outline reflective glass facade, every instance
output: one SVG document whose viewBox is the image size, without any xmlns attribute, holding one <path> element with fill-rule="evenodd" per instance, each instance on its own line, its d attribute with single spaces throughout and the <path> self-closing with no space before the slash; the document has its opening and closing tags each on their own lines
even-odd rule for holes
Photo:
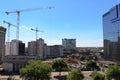
<svg viewBox="0 0 120 80">
<path fill-rule="evenodd" d="M 106 13 L 103 15 L 103 31 L 104 45 L 104 57 L 106 58 L 115 59 L 119 59 L 120 61 L 120 4 L 118 5 L 117 5 L 112 8 Z"/>
</svg>

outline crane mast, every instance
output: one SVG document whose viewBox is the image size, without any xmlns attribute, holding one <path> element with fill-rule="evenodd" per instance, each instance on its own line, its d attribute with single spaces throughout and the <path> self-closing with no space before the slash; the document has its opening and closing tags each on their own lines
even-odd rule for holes
<svg viewBox="0 0 120 80">
<path fill-rule="evenodd" d="M 19 32 L 20 20 L 20 13 L 22 12 L 33 11 L 46 9 L 51 9 L 55 7 L 47 7 L 45 8 L 40 8 L 28 9 L 19 10 L 7 12 L 4 12 L 8 15 L 12 13 L 17 13 L 17 30 L 16 33 L 17 31 L 16 38 L 18 41 L 19 39 Z"/>
<path fill-rule="evenodd" d="M 36 28 L 37 29 L 32 29 L 31 27 L 31 30 L 36 32 L 36 41 L 37 39 L 37 34 L 39 30 Z"/>
<path fill-rule="evenodd" d="M 11 24 L 13 27 L 17 27 L 17 26 L 10 23 L 11 22 L 4 21 L 2 22 L 8 24 L 8 37 L 7 35 L 8 39 L 7 41 L 9 42 L 10 40 L 10 28 Z"/>
<path fill-rule="evenodd" d="M 37 54 L 38 47 L 37 42 L 38 32 L 43 32 L 37 29 L 38 28 L 34 29 L 31 28 L 31 30 L 36 32 L 36 56 L 38 53 Z"/>
</svg>

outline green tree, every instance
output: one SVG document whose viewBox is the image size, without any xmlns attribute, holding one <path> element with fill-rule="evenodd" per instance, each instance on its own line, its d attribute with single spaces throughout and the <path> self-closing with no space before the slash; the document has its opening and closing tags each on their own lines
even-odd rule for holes
<svg viewBox="0 0 120 80">
<path fill-rule="evenodd" d="M 116 65 L 111 65 L 113 66 L 109 66 L 108 70 L 106 72 L 106 77 L 111 80 L 111 79 L 120 80 L 120 67 Z"/>
<path fill-rule="evenodd" d="M 68 73 L 67 80 L 83 80 L 84 76 L 82 72 L 80 71 L 82 70 L 77 69 L 73 69 Z"/>
<path fill-rule="evenodd" d="M 93 80 L 105 80 L 105 76 L 102 74 L 98 72 L 94 71 L 95 72 L 92 72 L 91 78 L 92 76 Z"/>
<path fill-rule="evenodd" d="M 57 72 L 58 70 L 60 75 L 61 75 L 61 71 L 66 69 L 67 67 L 68 69 L 68 66 L 66 62 L 64 60 L 58 59 L 59 60 L 55 60 L 52 65 L 52 68 L 56 70 Z"/>
<path fill-rule="evenodd" d="M 99 68 L 96 63 L 95 61 L 90 60 L 86 62 L 86 68 L 89 70 L 99 69 Z"/>
<path fill-rule="evenodd" d="M 32 60 L 28 62 L 28 65 L 20 70 L 20 77 L 21 77 L 26 80 L 49 80 L 50 78 L 51 73 L 52 69 L 52 68 L 49 64 L 41 62 L 42 61 L 34 61 Z"/>
<path fill-rule="evenodd" d="M 85 59 L 85 56 L 81 56 L 78 58 L 82 61 L 86 60 Z"/>
</svg>

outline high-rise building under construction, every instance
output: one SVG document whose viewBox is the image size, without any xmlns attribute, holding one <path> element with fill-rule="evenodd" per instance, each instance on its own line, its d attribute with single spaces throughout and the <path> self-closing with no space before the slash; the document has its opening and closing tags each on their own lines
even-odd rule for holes
<svg viewBox="0 0 120 80">
<path fill-rule="evenodd" d="M 4 57 L 5 51 L 5 40 L 6 28 L 5 28 L 1 26 L 0 27 L 0 61 L 3 55 Z"/>
</svg>

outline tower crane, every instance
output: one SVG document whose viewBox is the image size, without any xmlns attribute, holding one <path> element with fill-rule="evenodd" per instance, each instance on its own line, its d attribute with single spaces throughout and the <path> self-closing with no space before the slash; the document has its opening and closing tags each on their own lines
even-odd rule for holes
<svg viewBox="0 0 120 80">
<path fill-rule="evenodd" d="M 37 49 L 38 47 L 37 42 L 38 32 L 44 32 L 37 29 L 38 28 L 34 29 L 31 28 L 31 30 L 36 32 L 36 56 L 37 54 Z"/>
<path fill-rule="evenodd" d="M 14 27 L 18 27 L 16 25 L 9 23 L 11 22 L 4 21 L 2 22 L 8 24 L 8 37 L 7 35 L 8 39 L 7 41 L 9 42 L 10 40 L 10 26 L 12 25 Z"/>
<path fill-rule="evenodd" d="M 17 29 L 16 34 L 17 32 L 16 39 L 19 40 L 19 31 L 20 19 L 20 13 L 22 12 L 33 11 L 46 9 L 51 9 L 55 7 L 48 7 L 44 8 L 40 8 L 28 9 L 19 10 L 7 12 L 4 12 L 8 15 L 12 13 L 16 13 L 17 15 Z"/>
</svg>

